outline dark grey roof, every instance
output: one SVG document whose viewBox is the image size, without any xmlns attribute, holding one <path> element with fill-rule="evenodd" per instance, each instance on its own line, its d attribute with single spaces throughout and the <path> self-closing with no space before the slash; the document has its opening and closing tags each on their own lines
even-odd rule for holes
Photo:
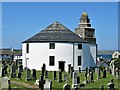
<svg viewBox="0 0 120 90">
<path fill-rule="evenodd" d="M 80 37 L 67 28 L 63 25 L 58 22 L 54 22 L 54 23 L 50 25 L 46 28 L 37 34 L 23 42 L 24 43 L 39 42 L 65 42 L 80 43 L 86 43 L 88 42 L 84 40 Z"/>
</svg>

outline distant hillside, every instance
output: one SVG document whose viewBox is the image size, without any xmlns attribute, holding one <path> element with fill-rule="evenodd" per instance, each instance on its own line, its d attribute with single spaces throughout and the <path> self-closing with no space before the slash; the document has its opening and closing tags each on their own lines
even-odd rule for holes
<svg viewBox="0 0 120 90">
<path fill-rule="evenodd" d="M 117 50 L 98 50 L 98 54 L 111 54 Z"/>
</svg>

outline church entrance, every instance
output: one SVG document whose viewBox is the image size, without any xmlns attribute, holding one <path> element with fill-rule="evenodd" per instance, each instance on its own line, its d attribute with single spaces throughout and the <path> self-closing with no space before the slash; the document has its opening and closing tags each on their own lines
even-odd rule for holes
<svg viewBox="0 0 120 90">
<path fill-rule="evenodd" d="M 59 69 L 62 71 L 64 71 L 65 63 L 65 61 L 59 61 Z"/>
</svg>

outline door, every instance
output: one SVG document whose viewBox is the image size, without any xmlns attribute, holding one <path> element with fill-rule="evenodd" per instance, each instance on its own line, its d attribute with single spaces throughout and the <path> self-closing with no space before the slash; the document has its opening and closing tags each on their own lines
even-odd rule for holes
<svg viewBox="0 0 120 90">
<path fill-rule="evenodd" d="M 59 69 L 62 71 L 64 71 L 65 63 L 65 61 L 59 61 Z"/>
</svg>

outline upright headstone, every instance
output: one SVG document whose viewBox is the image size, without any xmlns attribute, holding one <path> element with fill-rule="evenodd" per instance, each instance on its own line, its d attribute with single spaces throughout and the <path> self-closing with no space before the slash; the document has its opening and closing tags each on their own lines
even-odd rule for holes
<svg viewBox="0 0 120 90">
<path fill-rule="evenodd" d="M 45 69 L 46 71 L 46 67 L 45 63 L 44 63 L 41 69 L 42 69 L 42 74 L 44 77 Z"/>
<path fill-rule="evenodd" d="M 101 85 L 100 88 L 100 90 L 104 90 L 104 85 Z"/>
<path fill-rule="evenodd" d="M 79 67 L 79 73 L 81 73 L 81 67 Z"/>
<path fill-rule="evenodd" d="M 73 73 L 72 84 L 72 88 L 73 88 L 78 85 L 77 82 L 77 72 L 75 70 Z"/>
<path fill-rule="evenodd" d="M 46 80 L 44 86 L 44 90 L 52 90 L 52 81 L 50 80 Z"/>
<path fill-rule="evenodd" d="M 39 81 L 39 88 L 40 90 L 44 90 L 44 86 L 45 82 L 44 77 L 45 76 L 41 75 L 41 79 Z"/>
<path fill-rule="evenodd" d="M 45 78 L 48 78 L 48 72 L 49 71 L 45 70 Z"/>
<path fill-rule="evenodd" d="M 81 83 L 80 82 L 80 78 L 81 77 L 77 76 L 77 84 Z"/>
<path fill-rule="evenodd" d="M 113 80 L 112 78 L 109 84 L 108 82 L 108 90 L 114 90 L 115 83 L 114 85 Z"/>
<path fill-rule="evenodd" d="M 11 83 L 10 79 L 6 76 L 2 78 L 1 77 L 0 83 L 1 81 L 1 87 L 0 85 L 1 89 L 2 90 L 10 90 L 11 88 Z"/>
<path fill-rule="evenodd" d="M 16 70 L 15 63 L 13 62 L 10 68 L 12 68 L 10 70 L 11 74 L 11 78 L 15 78 L 16 76 Z"/>
<path fill-rule="evenodd" d="M 71 73 L 71 64 L 68 64 L 68 73 Z"/>
<path fill-rule="evenodd" d="M 97 79 L 100 79 L 101 77 L 101 72 L 99 68 L 98 69 Z"/>
<path fill-rule="evenodd" d="M 35 80 L 37 79 L 36 74 L 36 70 L 34 69 L 32 69 L 31 76 L 32 74 L 32 79 Z"/>
<path fill-rule="evenodd" d="M 88 72 L 88 68 L 86 66 L 85 73 L 85 83 L 88 83 L 88 79 L 87 81 L 88 77 L 87 76 Z"/>
<path fill-rule="evenodd" d="M 18 79 L 21 79 L 21 73 L 18 73 Z"/>
<path fill-rule="evenodd" d="M 27 67 L 26 74 L 26 81 L 31 80 L 31 70 L 28 68 Z"/>
<path fill-rule="evenodd" d="M 63 90 L 70 90 L 70 85 L 66 83 L 63 87 Z"/>
<path fill-rule="evenodd" d="M 58 73 L 58 82 L 62 82 L 62 72 L 61 69 Z"/>
<path fill-rule="evenodd" d="M 67 81 L 67 77 L 65 73 L 64 76 L 64 81 Z"/>
<path fill-rule="evenodd" d="M 106 69 L 104 69 L 103 72 L 103 78 L 106 78 Z"/>
<path fill-rule="evenodd" d="M 94 82 L 94 75 L 92 70 L 90 73 L 90 82 Z"/>
<path fill-rule="evenodd" d="M 53 74 L 53 79 L 56 80 L 57 78 L 56 79 L 57 75 L 56 71 L 54 71 Z"/>
<path fill-rule="evenodd" d="M 112 70 L 110 69 L 109 68 L 109 73 L 112 74 Z"/>
</svg>

